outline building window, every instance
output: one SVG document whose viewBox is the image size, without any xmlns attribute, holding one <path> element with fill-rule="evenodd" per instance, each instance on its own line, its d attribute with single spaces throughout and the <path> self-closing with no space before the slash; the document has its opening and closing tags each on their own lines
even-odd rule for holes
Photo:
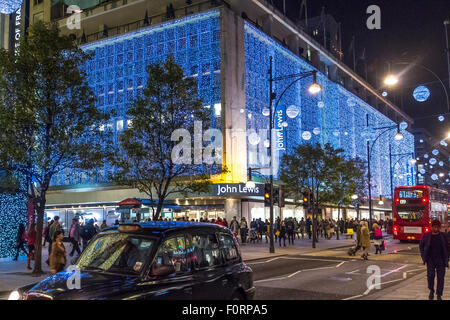
<svg viewBox="0 0 450 320">
<path fill-rule="evenodd" d="M 118 120 L 116 124 L 116 130 L 118 131 L 122 131 L 123 129 L 123 120 Z"/>
<path fill-rule="evenodd" d="M 42 12 L 40 12 L 33 15 L 33 23 L 37 23 L 37 22 L 45 20 L 44 19 L 44 13 Z"/>
</svg>

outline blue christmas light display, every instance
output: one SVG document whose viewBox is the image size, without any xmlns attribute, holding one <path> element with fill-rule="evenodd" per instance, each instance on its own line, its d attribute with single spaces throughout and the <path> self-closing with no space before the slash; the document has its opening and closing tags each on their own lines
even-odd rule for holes
<svg viewBox="0 0 450 320">
<path fill-rule="evenodd" d="M 315 96 L 310 94 L 307 89 L 312 82 L 311 77 L 301 80 L 287 91 L 281 100 L 279 105 L 288 106 L 294 105 L 300 108 L 300 116 L 293 119 L 287 118 L 287 152 L 291 152 L 298 144 L 311 143 L 330 143 L 333 147 L 344 149 L 345 155 L 349 158 L 359 157 L 363 160 L 367 160 L 367 139 L 373 141 L 380 132 L 368 129 L 366 125 L 366 115 L 369 115 L 370 127 L 379 127 L 395 125 L 393 121 L 348 91 L 340 85 L 332 82 L 324 74 L 318 73 L 317 79 L 323 90 L 320 94 Z M 294 54 L 248 23 L 245 23 L 246 78 L 246 84 L 247 112 L 254 114 L 252 118 L 247 120 L 247 128 L 259 131 L 269 128 L 269 120 L 261 114 L 261 110 L 268 105 L 269 84 L 267 74 L 269 67 L 269 56 L 273 57 L 274 78 L 287 75 L 310 71 L 314 69 L 311 65 Z M 373 193 L 390 196 L 390 179 L 388 150 L 391 143 L 393 154 L 414 152 L 414 136 L 408 132 L 403 131 L 404 138 L 401 142 L 394 141 L 395 129 L 379 138 L 372 153 L 371 162 L 371 170 L 374 187 Z M 394 185 L 411 185 L 415 183 L 415 169 L 407 159 L 402 159 Z M 248 149 L 248 167 L 258 167 L 257 156 L 258 150 L 252 147 Z M 277 81 L 274 85 L 274 92 L 280 94 L 293 80 L 288 79 L 284 81 Z"/>
<path fill-rule="evenodd" d="M 19 9 L 22 4 L 23 0 L 1 0 L 0 3 L 0 13 L 3 14 L 11 14 L 15 12 Z"/>
<path fill-rule="evenodd" d="M 23 223 L 26 227 L 27 223 L 27 197 L 23 194 L 0 194 L 0 258 L 11 257 L 15 255 L 16 239 L 19 224 Z"/>
<path fill-rule="evenodd" d="M 146 66 L 151 63 L 156 63 L 165 61 L 168 55 L 173 55 L 177 64 L 181 65 L 186 75 L 193 77 L 197 80 L 199 97 L 203 102 L 204 106 L 211 108 L 212 127 L 220 129 L 221 119 L 220 69 L 221 65 L 220 52 L 220 14 L 218 10 L 207 12 L 149 27 L 82 46 L 85 51 L 93 54 L 92 58 L 84 67 L 88 78 L 88 82 L 97 97 L 97 106 L 102 110 L 106 111 L 115 110 L 118 116 L 110 124 L 116 135 L 120 134 L 117 123 L 126 124 L 127 120 L 126 114 L 128 107 L 137 96 L 141 95 L 147 80 Z M 105 168 L 99 168 L 94 175 L 82 175 L 69 172 L 62 172 L 54 176 L 52 185 L 101 183 L 108 181 L 108 173 L 115 171 L 112 167 L 105 164 Z"/>
<path fill-rule="evenodd" d="M 430 96 L 430 90 L 425 86 L 418 86 L 413 92 L 413 96 L 415 100 L 419 102 L 423 102 L 427 100 Z"/>
</svg>

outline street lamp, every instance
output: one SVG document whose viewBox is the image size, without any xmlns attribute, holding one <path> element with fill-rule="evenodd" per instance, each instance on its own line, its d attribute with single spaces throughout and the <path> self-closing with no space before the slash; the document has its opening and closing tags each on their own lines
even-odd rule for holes
<svg viewBox="0 0 450 320">
<path fill-rule="evenodd" d="M 278 105 L 282 98 L 289 88 L 299 81 L 308 77 L 313 76 L 313 84 L 307 90 L 312 94 L 316 94 L 322 90 L 321 86 L 317 82 L 317 70 L 273 78 L 273 57 L 269 56 L 269 98 L 270 102 L 269 109 L 270 114 L 269 115 L 270 128 L 269 133 L 270 172 L 270 232 L 269 236 L 270 240 L 270 254 L 275 252 L 274 246 L 273 225 L 274 216 L 273 195 L 273 153 L 272 140 L 274 124 L 274 119 L 273 114 L 277 112 Z M 276 95 L 273 91 L 273 83 L 277 81 L 287 80 L 285 79 L 294 79 L 285 89 L 278 98 L 273 109 L 273 102 L 276 98 Z M 313 239 L 313 247 L 315 247 L 314 237 Z"/>
<path fill-rule="evenodd" d="M 395 176 L 393 173 L 393 168 L 400 160 L 406 156 L 410 156 L 411 157 L 409 161 L 409 162 L 414 165 L 418 162 L 417 161 L 414 156 L 414 153 L 412 153 L 392 154 L 392 151 L 391 144 L 389 144 L 389 155 L 390 175 L 391 194 L 391 198 L 393 198 L 394 191 L 393 182 L 393 176 Z M 396 157 L 397 156 L 401 157 L 392 165 L 392 157 Z M 415 171 L 417 175 L 417 168 L 415 168 Z M 416 176 L 416 180 L 417 182 L 417 178 Z"/>
<path fill-rule="evenodd" d="M 391 86 L 392 86 L 398 83 L 399 80 L 397 79 L 399 78 L 394 75 L 389 75 L 385 78 L 384 82 L 386 85 Z"/>
<path fill-rule="evenodd" d="M 448 111 L 450 111 L 450 103 L 448 91 L 445 85 L 439 76 L 434 72 L 430 69 L 420 64 L 407 62 L 393 62 L 393 64 L 404 65 L 419 67 L 429 72 L 430 73 L 439 81 L 443 88 L 446 96 L 447 104 Z M 397 84 L 399 81 L 398 77 L 394 75 L 390 74 L 385 78 L 384 82 L 386 86 L 393 86 Z"/>
<path fill-rule="evenodd" d="M 372 218 L 372 195 L 371 172 L 371 164 L 370 160 L 371 158 L 371 154 L 378 139 L 384 134 L 393 129 L 397 129 L 397 132 L 394 138 L 397 142 L 403 139 L 403 134 L 401 134 L 400 130 L 400 126 L 401 125 L 397 124 L 395 125 L 377 128 L 374 128 L 375 132 L 377 130 L 383 130 L 375 139 L 372 144 L 371 146 L 370 144 L 370 140 L 367 140 L 368 170 L 368 181 L 369 203 L 369 222 L 370 220 L 369 226 L 371 230 L 372 228 L 371 224 Z M 369 117 L 367 114 L 367 126 L 369 126 Z"/>
</svg>

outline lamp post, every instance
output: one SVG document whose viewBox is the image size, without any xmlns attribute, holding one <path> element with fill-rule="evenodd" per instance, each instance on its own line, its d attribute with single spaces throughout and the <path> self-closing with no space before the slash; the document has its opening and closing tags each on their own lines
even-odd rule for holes
<svg viewBox="0 0 450 320">
<path fill-rule="evenodd" d="M 296 83 L 301 80 L 308 77 L 313 76 L 313 84 L 309 87 L 308 91 L 313 94 L 320 92 L 322 88 L 317 83 L 317 77 L 316 79 L 317 72 L 316 70 L 284 76 L 273 78 L 273 58 L 271 55 L 269 58 L 269 98 L 270 102 L 269 107 L 269 120 L 270 122 L 269 139 L 270 167 L 270 200 L 271 198 L 270 207 L 270 232 L 269 236 L 270 240 L 270 254 L 275 252 L 274 246 L 273 225 L 274 214 L 273 197 L 273 153 L 272 140 L 274 124 L 273 118 L 273 114 L 276 113 L 276 110 L 281 99 L 288 89 L 292 87 Z M 273 91 L 273 83 L 279 81 L 285 80 L 287 79 L 294 79 L 285 89 L 278 98 L 275 104 L 275 110 L 273 110 L 273 103 L 276 98 L 276 95 Z"/>
<path fill-rule="evenodd" d="M 387 126 L 386 127 L 374 128 L 374 130 L 383 130 L 375 139 L 372 144 L 371 146 L 370 144 L 370 140 L 367 140 L 368 170 L 368 181 L 369 203 L 369 225 L 370 231 L 372 228 L 371 224 L 372 218 L 372 205 L 371 172 L 371 154 L 374 148 L 374 146 L 378 139 L 384 134 L 393 129 L 397 129 L 397 133 L 394 138 L 394 139 L 398 141 L 403 139 L 403 136 L 400 131 L 400 127 L 397 123 L 397 125 Z M 369 120 L 367 114 L 367 127 L 368 125 Z"/>
</svg>

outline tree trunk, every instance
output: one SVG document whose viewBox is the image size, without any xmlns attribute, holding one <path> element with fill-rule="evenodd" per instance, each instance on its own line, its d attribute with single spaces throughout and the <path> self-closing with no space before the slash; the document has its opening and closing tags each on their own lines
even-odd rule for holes
<svg viewBox="0 0 450 320">
<path fill-rule="evenodd" d="M 153 220 L 156 220 L 160 217 L 163 205 L 164 199 L 165 198 L 159 198 L 158 203 L 155 214 L 155 219 Z"/>
<path fill-rule="evenodd" d="M 45 209 L 45 202 L 46 204 L 45 194 L 43 194 L 41 200 L 39 201 L 39 205 L 35 210 L 37 214 L 36 229 L 37 229 L 35 249 L 35 264 L 34 266 L 33 275 L 38 276 L 42 275 L 44 273 L 42 269 L 42 238 L 43 224 Z"/>
</svg>

